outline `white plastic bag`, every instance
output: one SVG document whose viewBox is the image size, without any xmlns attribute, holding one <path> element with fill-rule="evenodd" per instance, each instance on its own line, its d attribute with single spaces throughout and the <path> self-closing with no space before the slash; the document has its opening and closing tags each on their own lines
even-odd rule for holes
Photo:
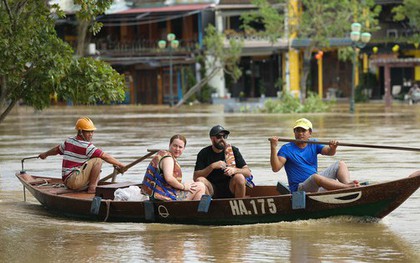
<svg viewBox="0 0 420 263">
<path fill-rule="evenodd" d="M 121 188 L 117 189 L 114 193 L 114 200 L 117 201 L 142 201 L 149 200 L 149 197 L 141 193 L 141 189 L 137 186 L 131 186 L 127 188 Z"/>
</svg>

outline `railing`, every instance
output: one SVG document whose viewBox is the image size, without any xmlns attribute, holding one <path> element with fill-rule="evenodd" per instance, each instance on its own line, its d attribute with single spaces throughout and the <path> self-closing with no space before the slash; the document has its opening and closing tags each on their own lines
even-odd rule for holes
<svg viewBox="0 0 420 263">
<path fill-rule="evenodd" d="M 168 51 L 160 50 L 157 45 L 157 41 L 146 40 L 128 41 L 123 41 L 119 42 L 115 41 L 94 40 L 90 42 L 94 44 L 98 55 L 123 56 L 130 56 L 136 54 L 155 54 L 164 53 Z M 197 41 L 181 41 L 180 45 L 176 52 L 184 53 L 187 52 L 192 52 L 195 50 L 198 43 Z M 67 40 L 66 42 L 70 44 L 75 51 L 77 46 L 77 41 L 73 40 Z"/>
<path fill-rule="evenodd" d="M 128 42 L 129 41 L 119 42 L 105 42 L 100 40 L 93 43 L 97 44 L 96 45 L 96 49 L 102 54 L 115 55 L 129 55 L 143 53 L 162 53 L 166 52 L 159 49 L 157 45 L 157 41 L 144 40 Z M 177 50 L 180 52 L 190 52 L 196 49 L 197 41 L 182 41 L 180 46 Z"/>
</svg>

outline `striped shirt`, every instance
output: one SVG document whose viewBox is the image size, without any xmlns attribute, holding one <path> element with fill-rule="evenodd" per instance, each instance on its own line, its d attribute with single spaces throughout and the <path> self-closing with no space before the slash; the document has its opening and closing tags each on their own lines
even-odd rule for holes
<svg viewBox="0 0 420 263">
<path fill-rule="evenodd" d="M 81 137 L 77 136 L 66 139 L 63 143 L 59 145 L 59 153 L 63 155 L 62 170 L 62 175 L 63 181 L 76 169 L 83 165 L 87 161 L 92 158 L 101 157 L 104 152 L 100 149 L 95 147 L 91 142 L 84 141 Z"/>
</svg>

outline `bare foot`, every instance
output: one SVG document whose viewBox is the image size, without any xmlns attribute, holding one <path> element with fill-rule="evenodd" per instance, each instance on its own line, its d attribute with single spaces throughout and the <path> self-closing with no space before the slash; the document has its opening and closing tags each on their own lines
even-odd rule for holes
<svg viewBox="0 0 420 263">
<path fill-rule="evenodd" d="M 348 187 L 349 188 L 356 187 L 360 187 L 360 185 L 359 181 L 355 180 L 353 182 L 347 183 Z"/>
<path fill-rule="evenodd" d="M 418 176 L 420 175 L 420 170 L 419 170 L 415 172 L 410 175 L 409 176 L 409 177 L 413 177 Z"/>
</svg>

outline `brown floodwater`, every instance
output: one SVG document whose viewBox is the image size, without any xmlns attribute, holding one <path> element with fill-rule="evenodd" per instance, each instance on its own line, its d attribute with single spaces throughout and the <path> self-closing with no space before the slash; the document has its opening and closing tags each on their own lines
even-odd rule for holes
<svg viewBox="0 0 420 263">
<path fill-rule="evenodd" d="M 77 118 L 86 115 L 93 119 L 97 128 L 93 141 L 96 145 L 127 164 L 142 156 L 151 148 L 167 148 L 169 138 L 177 132 L 187 136 L 187 147 L 179 161 L 182 166 L 185 180 L 191 180 L 196 156 L 199 150 L 209 144 L 208 132 L 213 125 L 220 124 L 231 131 L 229 141 L 238 147 L 252 170 L 255 183 L 261 185 L 274 185 L 278 181 L 287 182 L 285 172 L 272 173 L 269 162 L 269 143 L 267 138 L 274 135 L 292 138 L 292 126 L 295 120 L 302 117 L 310 119 L 314 126 L 313 137 L 323 141 L 334 139 L 347 143 L 399 146 L 420 148 L 420 105 L 396 105 L 390 110 L 385 110 L 381 104 L 372 104 L 364 106 L 357 105 L 355 114 L 348 114 L 347 105 L 337 106 L 333 113 L 313 114 L 256 114 L 224 113 L 217 107 L 192 106 L 176 110 L 152 108 L 141 106 L 54 107 L 40 113 L 24 107 L 16 108 L 0 126 L 0 262 L 241 262 L 420 262 L 420 191 L 416 192 L 402 205 L 382 220 L 373 222 L 347 217 L 256 225 L 214 227 L 155 224 L 87 222 L 54 216 L 47 211 L 27 192 L 27 201 L 23 202 L 22 187 L 14 175 L 21 169 L 21 158 L 35 156 L 59 143 L 67 137 L 75 135 L 74 124 Z M 348 147 L 340 146 L 335 157 L 319 156 L 320 170 L 339 158 L 348 164 L 352 178 L 362 181 L 377 182 L 402 178 L 419 169 L 420 152 Z M 33 159 L 25 161 L 25 169 L 34 175 L 60 176 L 61 156 L 53 156 L 45 160 Z M 121 181 L 141 181 L 148 162 L 144 161 L 117 178 Z M 112 167 L 104 163 L 102 176 L 112 173 Z"/>
</svg>

